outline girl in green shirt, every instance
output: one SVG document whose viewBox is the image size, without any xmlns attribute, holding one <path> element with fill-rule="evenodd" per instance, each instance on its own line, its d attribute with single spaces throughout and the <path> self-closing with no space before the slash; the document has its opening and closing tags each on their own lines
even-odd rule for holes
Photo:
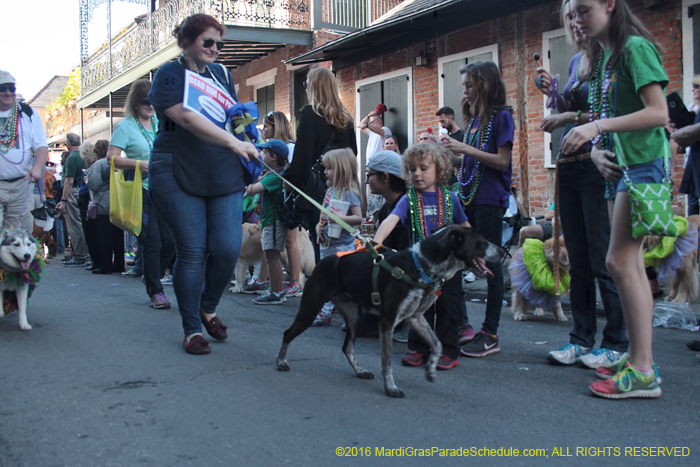
<svg viewBox="0 0 700 467">
<path fill-rule="evenodd" d="M 631 12 L 624 0 L 572 0 L 571 6 L 574 22 L 585 38 L 597 41 L 604 52 L 588 59 L 594 69 L 589 97 L 591 121 L 570 131 L 562 142 L 562 153 L 567 154 L 574 151 L 589 140 L 595 145 L 591 156 L 600 171 L 613 188 L 615 200 L 612 216 L 611 240 L 606 260 L 607 267 L 618 289 L 628 329 L 630 345 L 629 357 L 616 364 L 598 367 L 595 374 L 605 380 L 592 383 L 590 389 L 596 396 L 613 399 L 621 399 L 633 397 L 653 398 L 661 395 L 652 355 L 652 332 L 653 300 L 640 252 L 643 239 L 633 239 L 631 229 L 630 204 L 621 169 L 616 160 L 615 152 L 624 149 L 628 175 L 633 182 L 658 183 L 664 178 L 663 156 L 668 144 L 662 130 L 668 118 L 664 89 L 668 82 L 658 49 L 649 32 Z"/>
</svg>

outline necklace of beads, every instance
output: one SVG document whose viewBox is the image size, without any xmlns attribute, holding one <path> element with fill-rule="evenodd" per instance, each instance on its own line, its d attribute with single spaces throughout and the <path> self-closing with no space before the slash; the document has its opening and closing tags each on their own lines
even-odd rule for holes
<svg viewBox="0 0 700 467">
<path fill-rule="evenodd" d="M 411 219 L 411 229 L 412 243 L 414 244 L 423 240 L 430 235 L 427 226 L 423 194 L 414 187 L 416 186 L 411 186 L 408 191 L 407 194 Z M 449 191 L 441 185 L 437 185 L 436 190 L 437 213 L 436 226 L 440 228 L 450 223 L 453 217 L 453 201 Z"/>
<path fill-rule="evenodd" d="M 610 113 L 610 104 L 609 93 L 611 82 L 612 69 L 610 65 L 605 66 L 605 70 L 603 71 L 604 52 L 601 52 L 598 57 L 593 81 L 590 87 L 590 101 L 589 122 L 600 119 L 605 119 L 615 115 L 617 103 L 617 84 L 619 80 L 619 75 L 616 79 L 614 91 L 614 96 L 615 102 L 612 116 Z M 603 148 L 608 149 L 612 142 L 612 135 L 600 133 L 589 141 L 594 145 L 600 143 Z"/>
<path fill-rule="evenodd" d="M 467 175 L 467 156 L 463 155 L 457 177 L 459 184 L 458 194 L 464 206 L 470 205 L 475 198 L 483 176 L 485 166 L 476 160 L 468 179 L 464 181 Z M 479 129 L 472 135 L 471 131 L 474 123 L 478 122 L 478 118 L 472 118 L 465 133 L 463 142 L 482 151 L 487 152 L 490 144 L 493 123 L 496 113 L 494 112 L 485 128 Z M 471 190 L 466 189 L 471 183 Z"/>
<path fill-rule="evenodd" d="M 21 140 L 24 141 L 23 130 L 20 119 L 21 115 L 21 111 L 19 109 L 19 104 L 15 104 L 12 109 L 5 122 L 0 130 L 0 155 L 7 161 L 18 166 L 24 162 L 25 155 L 23 150 L 22 153 L 22 158 L 19 162 L 15 162 L 8 159 L 4 156 L 18 143 L 18 138 L 21 132 Z"/>
<path fill-rule="evenodd" d="M 142 134 L 147 141 L 150 149 L 152 149 L 154 145 L 154 141 L 156 136 L 155 117 L 151 115 L 151 131 L 146 130 L 139 117 L 136 117 L 137 124 Z"/>
</svg>

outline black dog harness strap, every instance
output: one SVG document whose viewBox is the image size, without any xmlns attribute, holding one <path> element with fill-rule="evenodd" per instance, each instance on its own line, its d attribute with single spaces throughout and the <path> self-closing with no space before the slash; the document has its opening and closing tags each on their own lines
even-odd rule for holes
<svg viewBox="0 0 700 467">
<path fill-rule="evenodd" d="M 444 282 L 444 280 L 432 277 L 429 277 L 433 284 L 420 281 L 416 281 L 401 268 L 397 266 L 392 266 L 389 262 L 385 260 L 384 256 L 376 251 L 373 246 L 371 241 L 366 241 L 365 246 L 372 258 L 374 265 L 372 275 L 372 292 L 371 296 L 373 305 L 377 306 L 381 305 L 381 297 L 379 292 L 378 281 L 379 271 L 380 267 L 388 271 L 394 279 L 403 281 L 412 287 L 423 289 L 427 295 L 429 289 L 434 287 L 437 295 L 440 288 Z M 423 274 L 425 273 L 419 267 L 419 271 Z"/>
</svg>

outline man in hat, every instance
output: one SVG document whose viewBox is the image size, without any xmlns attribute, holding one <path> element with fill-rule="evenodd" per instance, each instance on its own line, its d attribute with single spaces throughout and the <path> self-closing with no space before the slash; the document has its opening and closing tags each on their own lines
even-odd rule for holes
<svg viewBox="0 0 700 467">
<path fill-rule="evenodd" d="M 80 215 L 80 209 L 78 205 L 78 197 L 80 185 L 84 175 L 83 170 L 87 170 L 87 164 L 80 156 L 81 139 L 76 133 L 67 133 L 65 146 L 70 153 L 63 167 L 63 188 L 60 200 L 56 208 L 64 215 L 73 248 L 73 257 L 62 262 L 64 266 L 86 266 L 89 256 Z"/>
<path fill-rule="evenodd" d="M 29 106 L 16 100 L 16 79 L 9 73 L 0 69 L 0 225 L 3 230 L 20 227 L 32 232 L 33 226 L 33 218 L 31 214 L 34 204 L 30 183 L 40 182 L 43 189 L 44 170 L 48 156 L 48 146 L 45 130 L 40 115 Z"/>
</svg>

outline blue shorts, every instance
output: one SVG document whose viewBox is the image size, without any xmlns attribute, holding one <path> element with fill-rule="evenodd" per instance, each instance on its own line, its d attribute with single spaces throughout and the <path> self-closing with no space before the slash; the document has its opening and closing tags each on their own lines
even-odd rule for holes
<svg viewBox="0 0 700 467">
<path fill-rule="evenodd" d="M 658 183 L 662 182 L 666 174 L 663 157 L 650 162 L 634 165 L 626 169 L 627 177 L 634 183 Z M 617 192 L 623 191 L 627 191 L 627 180 L 624 174 L 619 181 L 615 183 L 607 182 L 606 198 L 611 199 L 615 199 Z"/>
</svg>

